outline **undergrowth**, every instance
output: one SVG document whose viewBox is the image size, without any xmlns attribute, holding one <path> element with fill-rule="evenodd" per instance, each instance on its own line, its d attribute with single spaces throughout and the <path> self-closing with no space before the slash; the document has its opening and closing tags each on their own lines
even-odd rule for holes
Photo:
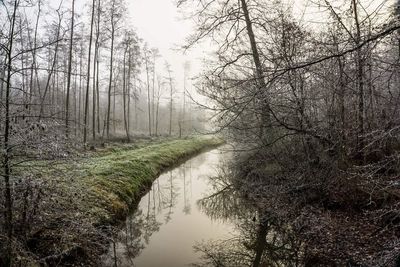
<svg viewBox="0 0 400 267">
<path fill-rule="evenodd" d="M 13 265 L 18 266 L 74 266 L 77 262 L 86 266 L 98 266 L 99 257 L 109 245 L 111 227 L 123 219 L 160 173 L 199 153 L 203 150 L 221 145 L 223 140 L 213 137 L 189 137 L 184 139 L 166 140 L 154 140 L 150 142 L 141 142 L 125 144 L 109 144 L 103 148 L 80 154 L 73 160 L 32 161 L 20 166 L 17 175 L 14 200 L 15 226 Z M 0 266 L 2 251 L 2 237 L 0 232 Z"/>
</svg>

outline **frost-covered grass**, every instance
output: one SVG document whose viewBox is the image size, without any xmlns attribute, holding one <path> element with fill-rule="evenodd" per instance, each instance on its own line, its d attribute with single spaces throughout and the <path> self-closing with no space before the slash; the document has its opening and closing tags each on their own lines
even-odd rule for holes
<svg viewBox="0 0 400 267">
<path fill-rule="evenodd" d="M 177 164 L 184 159 L 194 155 L 207 148 L 218 146 L 224 142 L 220 139 L 211 137 L 195 137 L 192 138 L 167 141 L 146 146 L 135 149 L 116 149 L 112 152 L 102 156 L 90 158 L 82 164 L 82 168 L 79 172 L 79 186 L 85 187 L 86 194 L 84 202 L 84 209 L 99 220 L 108 222 L 125 216 L 133 202 L 140 196 L 142 191 L 151 184 L 156 177 L 163 171 Z"/>
<path fill-rule="evenodd" d="M 81 262 L 86 266 L 98 266 L 98 257 L 103 251 L 107 243 L 108 227 L 104 227 L 125 218 L 129 210 L 150 186 L 160 173 L 199 153 L 203 150 L 221 145 L 223 140 L 213 137 L 191 137 L 183 139 L 169 139 L 139 140 L 135 143 L 123 144 L 111 143 L 104 148 L 88 152 L 79 151 L 69 160 L 51 160 L 31 161 L 20 165 L 20 169 L 16 170 L 22 176 L 30 177 L 31 184 L 26 190 L 16 181 L 19 190 L 14 202 L 15 206 L 14 218 L 17 224 L 21 223 L 21 208 L 28 202 L 28 214 L 37 206 L 35 215 L 23 226 L 28 223 L 30 231 L 21 240 L 27 238 L 29 245 L 20 251 L 21 261 L 28 262 L 30 266 L 38 266 L 37 259 L 45 259 L 50 256 L 46 262 L 51 266 L 60 264 L 63 257 Z"/>
</svg>

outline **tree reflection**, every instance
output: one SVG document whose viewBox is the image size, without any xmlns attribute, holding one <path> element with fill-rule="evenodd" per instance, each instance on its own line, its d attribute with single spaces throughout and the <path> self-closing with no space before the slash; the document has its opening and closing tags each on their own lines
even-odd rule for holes
<svg viewBox="0 0 400 267">
<path fill-rule="evenodd" d="M 234 224 L 235 228 L 234 235 L 228 239 L 224 240 L 213 240 L 197 244 L 194 248 L 196 251 L 201 253 L 201 262 L 192 265 L 194 266 L 216 266 L 220 267 L 251 266 L 257 267 L 262 266 L 297 266 L 301 265 L 300 261 L 302 243 L 295 236 L 286 225 L 275 220 L 261 208 L 257 207 L 256 203 L 252 203 L 244 198 L 238 189 L 234 185 L 230 183 L 231 179 L 227 173 L 221 172 L 218 176 L 211 179 L 214 192 L 209 195 L 198 202 L 199 207 L 203 212 L 214 220 L 228 221 Z"/>
<path fill-rule="evenodd" d="M 239 218 L 244 218 L 254 216 L 254 212 L 253 207 L 249 205 L 248 201 L 244 201 L 244 198 L 240 197 L 239 191 L 234 188 L 230 181 L 230 175 L 223 167 L 219 171 L 218 175 L 209 179 L 210 187 L 212 190 L 209 195 L 198 201 L 198 205 L 199 209 L 209 217 L 214 220 L 224 221 L 233 221 Z"/>
<path fill-rule="evenodd" d="M 183 191 L 183 205 L 184 203 L 183 210 L 182 210 L 184 214 L 189 215 L 191 211 L 191 204 L 190 200 L 191 198 L 190 194 L 189 189 L 191 186 L 191 179 L 190 174 L 191 176 L 191 170 L 189 173 L 189 177 L 187 177 L 187 171 L 186 173 L 187 167 L 188 169 L 187 163 L 185 163 L 181 165 L 179 169 L 180 177 L 182 177 Z"/>
<path fill-rule="evenodd" d="M 166 208 L 168 208 L 168 210 L 164 217 L 165 219 L 165 223 L 166 223 L 170 222 L 174 209 L 176 203 L 176 199 L 178 195 L 177 188 L 175 188 L 174 183 L 174 177 L 171 170 L 171 172 L 169 172 L 169 182 L 166 186 L 165 191 L 168 191 L 169 193 L 168 197 L 166 202 L 163 202 L 166 204 Z"/>
<path fill-rule="evenodd" d="M 173 171 L 172 171 L 164 175 L 166 176 L 164 180 L 158 179 L 153 184 L 151 190 L 142 199 L 137 208 L 128 218 L 125 226 L 122 231 L 119 232 L 115 242 L 116 242 L 116 254 L 105 260 L 104 264 L 107 266 L 115 266 L 114 259 L 116 255 L 118 267 L 119 266 L 134 266 L 133 259 L 140 255 L 141 252 L 148 244 L 152 235 L 160 230 L 160 226 L 169 222 L 173 213 L 174 208 L 176 204 L 178 195 L 178 189 L 174 183 L 175 177 Z"/>
</svg>

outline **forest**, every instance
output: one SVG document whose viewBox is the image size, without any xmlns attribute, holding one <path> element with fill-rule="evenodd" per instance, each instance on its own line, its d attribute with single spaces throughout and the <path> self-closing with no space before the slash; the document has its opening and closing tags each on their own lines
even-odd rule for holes
<svg viewBox="0 0 400 267">
<path fill-rule="evenodd" d="M 0 2 L 0 191 L 0 266 L 188 266 L 348 266 L 400 266 L 400 0 L 152 0 L 152 12 L 143 14 L 161 30 L 164 21 L 159 12 L 171 17 L 164 5 L 171 5 L 180 18 L 170 34 L 172 40 L 183 25 L 191 25 L 184 41 L 169 49 L 175 53 L 192 55 L 181 62 L 170 62 L 160 49 L 141 37 L 139 32 L 147 32 L 132 23 L 132 9 L 139 8 L 143 1 L 89 0 L 5 0 Z M 187 243 L 188 252 L 176 257 L 174 251 L 156 249 L 167 245 L 177 236 Z M 213 223 L 220 225 L 209 241 L 189 234 L 197 231 L 205 236 L 214 233 Z M 229 231 L 232 239 L 222 240 Z"/>
</svg>

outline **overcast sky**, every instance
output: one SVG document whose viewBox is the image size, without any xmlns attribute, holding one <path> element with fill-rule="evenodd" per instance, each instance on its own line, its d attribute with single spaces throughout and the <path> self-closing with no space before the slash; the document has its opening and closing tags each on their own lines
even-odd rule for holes
<svg viewBox="0 0 400 267">
<path fill-rule="evenodd" d="M 127 1 L 131 24 L 137 31 L 140 37 L 149 44 L 149 47 L 158 48 L 162 57 L 157 64 L 158 71 L 164 68 L 164 61 L 166 60 L 171 64 L 176 82 L 176 89 L 179 93 L 183 91 L 183 65 L 185 61 L 190 61 L 192 68 L 191 75 L 195 75 L 200 72 L 202 59 L 210 52 L 209 46 L 198 46 L 184 55 L 182 51 L 177 51 L 177 48 L 185 43 L 185 39 L 189 34 L 193 32 L 193 24 L 188 20 L 184 20 L 182 14 L 179 13 L 174 0 L 129 0 Z M 327 12 L 324 17 L 321 13 L 327 10 L 322 10 L 316 6 L 316 0 L 282 0 L 292 7 L 297 19 L 302 20 L 303 24 L 317 27 L 326 19 Z M 362 2 L 367 9 L 374 9 L 378 6 L 391 4 L 396 0 L 384 0 L 380 1 L 374 0 L 362 0 Z M 350 0 L 338 0 L 336 1 L 329 1 L 334 5 L 338 5 L 343 4 L 346 9 L 349 8 Z"/>
<path fill-rule="evenodd" d="M 140 35 L 148 42 L 152 45 L 158 47 L 164 51 L 166 51 L 177 42 L 183 42 L 185 37 L 190 33 L 191 27 L 190 22 L 179 20 L 179 15 L 176 7 L 173 2 L 175 0 L 128 0 L 129 11 L 133 25 L 136 27 Z"/>
<path fill-rule="evenodd" d="M 185 39 L 193 30 L 193 26 L 190 21 L 182 19 L 182 15 L 179 13 L 174 0 L 127 0 L 132 25 L 136 28 L 139 35 L 152 47 L 158 48 L 165 59 L 169 61 L 173 65 L 175 70 L 182 69 L 183 61 L 202 58 L 204 56 L 203 52 L 207 52 L 206 48 L 198 48 L 185 56 L 180 52 L 172 50 L 178 46 L 184 44 Z M 317 0 L 282 0 L 292 7 L 296 17 L 300 19 L 299 15 L 304 17 L 303 23 L 311 24 L 315 23 L 318 24 L 326 20 L 326 16 L 322 16 L 322 12 L 327 11 L 317 8 Z M 394 4 L 395 0 L 362 0 L 363 6 L 371 11 L 382 5 Z M 337 1 L 330 1 L 335 7 L 344 4 L 344 7 L 349 8 L 350 0 L 344 1 L 339 0 Z"/>
<path fill-rule="evenodd" d="M 183 91 L 183 65 L 185 61 L 190 61 L 192 66 L 192 74 L 195 74 L 199 71 L 201 58 L 203 57 L 202 49 L 198 48 L 185 54 L 180 50 L 178 51 L 179 46 L 185 44 L 185 39 L 193 30 L 193 26 L 191 22 L 187 20 L 183 20 L 175 4 L 175 0 L 129 0 L 127 2 L 132 24 L 137 31 L 139 36 L 152 47 L 158 48 L 162 57 L 156 66 L 159 70 L 164 68 L 164 61 L 166 60 L 171 64 L 177 84 L 177 91 Z"/>
</svg>

